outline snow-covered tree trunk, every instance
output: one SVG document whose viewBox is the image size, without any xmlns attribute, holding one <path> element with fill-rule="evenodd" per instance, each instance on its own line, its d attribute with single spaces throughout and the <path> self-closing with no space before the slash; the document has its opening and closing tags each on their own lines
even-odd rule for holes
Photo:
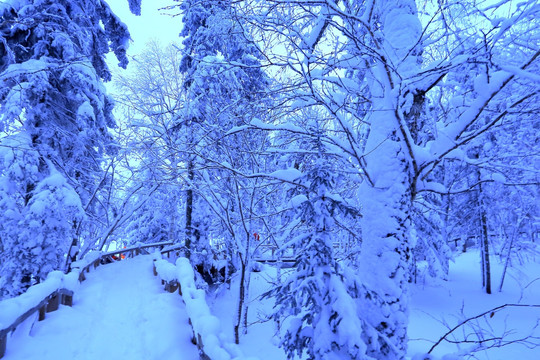
<svg viewBox="0 0 540 360">
<path fill-rule="evenodd" d="M 359 273 L 365 285 L 369 289 L 368 296 L 363 302 L 361 311 L 366 315 L 367 322 L 381 333 L 376 342 L 368 342 L 368 355 L 378 359 L 402 359 L 405 354 L 407 338 L 408 294 L 410 247 L 409 239 L 411 196 L 411 177 L 409 167 L 409 159 L 403 147 L 399 126 L 399 120 L 391 109 L 392 103 L 381 101 L 380 105 L 375 107 L 376 115 L 372 117 L 372 126 L 367 143 L 367 169 L 373 184 L 364 181 L 360 189 L 362 205 L 362 242 L 359 262 L 360 266 Z"/>
<path fill-rule="evenodd" d="M 362 243 L 359 257 L 360 275 L 368 291 L 360 310 L 367 314 L 365 320 L 378 331 L 376 336 L 367 340 L 367 354 L 377 359 L 404 359 L 406 352 L 409 299 L 408 289 L 410 278 L 410 254 L 412 245 L 410 241 L 411 211 L 415 188 L 414 177 L 416 166 L 413 150 L 413 137 L 404 112 L 401 80 L 408 74 L 413 74 L 417 71 L 420 60 L 416 46 L 421 30 L 414 1 L 384 2 L 375 4 L 373 23 L 378 19 L 382 24 L 382 35 L 374 35 L 373 41 L 381 54 L 367 73 L 371 102 L 370 126 L 365 146 L 366 175 L 359 192 L 362 205 Z"/>
</svg>

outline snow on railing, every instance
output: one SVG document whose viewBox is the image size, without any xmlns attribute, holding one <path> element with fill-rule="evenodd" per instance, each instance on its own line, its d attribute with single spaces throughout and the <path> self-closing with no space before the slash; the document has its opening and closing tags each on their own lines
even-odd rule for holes
<svg viewBox="0 0 540 360">
<path fill-rule="evenodd" d="M 177 259 L 175 265 L 163 259 L 156 259 L 154 262 L 154 275 L 159 276 L 166 290 L 172 293 L 178 290 L 186 306 L 186 310 L 193 330 L 193 334 L 192 342 L 198 347 L 201 359 L 210 360 L 219 360 L 246 359 L 257 360 L 252 357 L 248 358 L 243 355 L 238 345 L 227 341 L 224 337 L 221 328 L 220 320 L 211 313 L 205 297 L 205 291 L 196 287 L 193 268 L 188 259 L 182 257 Z"/>
<path fill-rule="evenodd" d="M 91 268 L 95 268 L 102 264 L 107 264 L 128 257 L 132 257 L 142 254 L 149 254 L 147 248 L 159 248 L 162 254 L 168 254 L 178 248 L 163 249 L 168 245 L 173 245 L 173 242 L 161 242 L 147 245 L 141 244 L 133 247 L 111 252 L 92 252 L 86 255 L 83 259 L 71 264 L 71 271 L 66 274 L 57 270 L 48 274 L 47 279 L 39 284 L 33 285 L 24 293 L 16 297 L 0 301 L 0 359 L 4 356 L 6 350 L 8 334 L 12 332 L 27 319 L 38 313 L 38 321 L 45 320 L 45 314 L 57 310 L 60 304 L 72 307 L 73 295 L 81 282 L 85 280 L 85 273 L 89 272 Z"/>
<path fill-rule="evenodd" d="M 57 310 L 60 304 L 71 306 L 74 292 L 79 285 L 78 276 L 74 273 L 65 274 L 59 271 L 54 271 L 49 274 L 46 280 L 39 284 L 32 286 L 23 294 L 17 297 L 4 300 L 0 302 L 0 359 L 4 356 L 7 345 L 7 335 L 14 330 L 27 319 L 38 312 L 38 321 L 45 320 L 45 313 L 51 312 Z"/>
</svg>

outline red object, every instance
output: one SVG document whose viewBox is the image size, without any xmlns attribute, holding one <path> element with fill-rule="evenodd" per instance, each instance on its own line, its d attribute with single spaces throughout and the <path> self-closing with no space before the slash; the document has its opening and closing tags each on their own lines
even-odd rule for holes
<svg viewBox="0 0 540 360">
<path fill-rule="evenodd" d="M 252 235 L 254 235 L 254 239 L 258 241 L 260 240 L 260 235 L 256 232 Z"/>
</svg>

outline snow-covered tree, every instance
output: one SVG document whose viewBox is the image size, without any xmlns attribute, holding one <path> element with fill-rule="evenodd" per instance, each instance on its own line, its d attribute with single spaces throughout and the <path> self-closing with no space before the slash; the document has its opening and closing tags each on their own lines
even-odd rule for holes
<svg viewBox="0 0 540 360">
<path fill-rule="evenodd" d="M 366 352 L 359 358 L 403 359 L 406 353 L 408 304 L 408 285 L 410 278 L 411 248 L 415 245 L 411 233 L 415 202 L 421 193 L 446 193 L 441 184 L 440 166 L 450 158 L 476 162 L 481 160 L 469 158 L 467 144 L 476 139 L 484 139 L 488 131 L 512 116 L 513 112 L 524 114 L 534 112 L 538 86 L 535 75 L 540 55 L 537 30 L 539 9 L 535 1 L 526 1 L 515 7 L 508 1 L 482 5 L 460 1 L 428 2 L 420 15 L 415 1 L 298 1 L 251 1 L 242 10 L 264 45 L 269 67 L 275 66 L 288 75 L 283 77 L 296 96 L 295 107 L 323 107 L 334 120 L 335 134 L 326 137 L 326 142 L 358 171 L 358 199 L 362 206 L 362 244 L 358 259 L 358 274 L 369 295 L 358 299 L 359 314 L 369 328 L 377 330 L 365 338 Z M 507 56 L 509 47 L 516 56 L 511 59 Z"/>
<path fill-rule="evenodd" d="M 111 75 L 105 61 L 105 54 L 113 50 L 122 66 L 127 66 L 126 50 L 129 37 L 127 27 L 114 15 L 105 1 L 51 0 L 25 0 L 20 1 L 3 1 L 0 5 L 0 29 L 2 36 L 0 47 L 0 78 L 3 85 L 0 91 L 0 130 L 13 134 L 20 134 L 17 139 L 24 139 L 23 148 L 27 155 L 18 156 L 18 161 L 32 158 L 32 172 L 28 177 L 26 187 L 22 189 L 24 201 L 19 212 L 24 213 L 35 237 L 57 248 L 55 254 L 67 252 L 68 248 L 58 243 L 58 239 L 66 235 L 66 226 L 77 228 L 80 224 L 80 214 L 75 211 L 63 220 L 63 224 L 50 224 L 46 218 L 55 218 L 64 212 L 62 202 L 69 198 L 69 203 L 74 206 L 73 196 L 66 194 L 74 189 L 79 202 L 85 203 L 85 211 L 92 211 L 91 201 L 96 199 L 93 195 L 101 177 L 104 153 L 114 151 L 113 140 L 107 129 L 115 125 L 111 112 L 113 105 L 101 81 L 110 81 Z M 41 277 L 44 271 L 59 268 L 58 257 L 47 256 L 44 244 L 34 247 L 29 244 L 37 257 L 39 248 L 44 248 L 43 258 L 49 260 L 49 265 L 40 269 L 32 267 L 30 276 Z M 11 252 L 11 258 L 18 258 L 23 245 L 18 247 L 4 247 Z M 58 212 L 49 213 L 43 209 L 50 209 L 56 205 L 60 206 Z M 16 181 L 4 172 L 0 175 L 7 181 Z M 17 167 L 30 169 L 30 165 L 18 163 Z M 131 1 L 132 7 L 137 8 L 138 1 Z M 69 242 L 77 237 L 71 235 Z"/>
<path fill-rule="evenodd" d="M 258 51 L 234 16 L 232 1 L 181 1 L 180 8 L 183 15 L 182 20 L 184 25 L 181 34 L 184 38 L 183 43 L 185 47 L 180 69 L 186 74 L 185 83 L 188 99 L 182 121 L 179 126 L 191 126 L 193 136 L 190 142 L 193 146 L 194 154 L 188 162 L 189 180 L 197 182 L 201 177 L 195 173 L 197 168 L 211 160 L 213 167 L 225 161 L 236 169 L 245 171 L 246 161 L 254 160 L 249 152 L 265 141 L 264 136 L 253 132 L 246 136 L 246 132 L 223 137 L 231 128 L 249 123 L 253 117 L 260 116 L 259 110 L 268 80 L 266 76 L 259 66 Z M 195 219 L 196 214 L 197 194 L 192 189 L 188 189 L 187 197 L 186 234 L 187 238 L 193 235 L 191 228 L 194 222 L 201 222 L 202 219 Z M 234 181 L 225 185 L 223 189 L 229 189 L 228 202 L 235 209 L 239 209 L 239 204 L 231 204 L 239 200 L 236 194 Z M 224 178 L 216 173 L 216 177 Z"/>
<path fill-rule="evenodd" d="M 366 345 L 363 341 L 363 325 L 357 314 L 357 306 L 354 298 L 360 293 L 348 290 L 349 279 L 345 279 L 345 272 L 337 260 L 334 249 L 336 238 L 340 236 L 337 220 L 349 217 L 356 218 L 359 212 L 344 200 L 336 191 L 340 171 L 337 165 L 340 161 L 327 154 L 319 136 L 315 140 L 315 147 L 311 148 L 310 155 L 304 156 L 303 162 L 304 174 L 296 181 L 304 190 L 289 200 L 296 209 L 298 220 L 292 220 L 299 228 L 283 247 L 282 251 L 292 248 L 295 259 L 294 271 L 277 287 L 267 294 L 275 297 L 275 311 L 273 316 L 281 325 L 280 333 L 282 345 L 289 358 L 307 356 L 311 359 L 331 359 L 356 358 L 364 353 Z M 319 126 L 319 135 L 322 130 Z"/>
<path fill-rule="evenodd" d="M 29 137 L 22 133 L 3 139 L 0 154 L 0 210 L 3 215 L 0 227 L 0 238 L 3 250 L 0 265 L 0 296 L 14 296 L 20 293 L 33 282 L 45 278 L 50 271 L 61 268 L 65 261 L 66 250 L 74 237 L 76 226 L 85 218 L 79 196 L 49 161 L 45 160 L 46 173 L 39 172 L 40 161 L 44 161 L 35 150 L 31 148 Z"/>
<path fill-rule="evenodd" d="M 126 74 L 118 74 L 115 79 L 117 108 L 121 111 L 122 122 L 125 126 L 120 142 L 127 150 L 124 164 L 132 174 L 130 181 L 134 187 L 143 184 L 149 187 L 160 183 L 160 188 L 156 191 L 144 206 L 139 209 L 128 226 L 128 240 L 133 241 L 151 241 L 162 240 L 183 241 L 183 215 L 181 211 L 185 206 L 184 189 L 187 183 L 186 162 L 190 145 L 186 140 L 190 135 L 187 128 L 177 128 L 176 123 L 185 105 L 185 91 L 183 85 L 183 77 L 179 70 L 181 54 L 173 44 L 164 47 L 154 41 L 148 43 L 146 49 L 132 61 L 130 71 Z M 132 161 L 137 163 L 136 167 L 131 166 Z"/>
<path fill-rule="evenodd" d="M 251 258 L 253 254 L 253 233 L 264 227 L 258 211 L 264 208 L 264 185 L 260 177 L 247 177 L 242 175 L 267 171 L 266 157 L 261 155 L 269 142 L 264 131 L 249 129 L 249 125 L 254 119 L 266 117 L 268 77 L 260 66 L 260 52 L 235 15 L 234 1 L 181 1 L 180 7 L 184 26 L 182 30 L 184 53 L 180 70 L 186 74 L 185 82 L 187 99 L 185 111 L 178 125 L 191 127 L 192 156 L 188 162 L 188 182 L 190 187 L 186 195 L 186 243 L 194 250 L 205 247 L 208 240 L 203 238 L 195 239 L 195 223 L 207 229 L 210 216 L 202 210 L 207 208 L 218 217 L 221 230 L 217 235 L 229 250 L 229 259 L 240 272 L 238 316 L 234 327 L 236 342 L 239 341 L 240 327 L 247 328 L 247 304 L 250 276 Z"/>
</svg>

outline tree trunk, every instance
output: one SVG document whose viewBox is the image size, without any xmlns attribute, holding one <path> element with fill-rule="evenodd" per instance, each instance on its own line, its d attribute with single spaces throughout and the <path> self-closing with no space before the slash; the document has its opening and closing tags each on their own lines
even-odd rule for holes
<svg viewBox="0 0 540 360">
<path fill-rule="evenodd" d="M 234 327 L 235 344 L 239 344 L 239 337 L 240 328 L 242 321 L 242 311 L 245 299 L 245 287 L 244 287 L 246 272 L 246 263 L 245 259 L 240 256 L 241 264 L 241 274 L 239 290 L 239 296 L 237 314 L 237 321 Z"/>
<path fill-rule="evenodd" d="M 188 161 L 188 165 L 187 169 L 188 173 L 188 189 L 186 195 L 186 216 L 185 235 L 186 257 L 189 259 L 191 255 L 191 243 L 193 232 L 192 218 L 193 214 L 193 197 L 194 199 L 193 190 L 193 182 L 194 178 L 193 159 L 190 158 Z"/>
<path fill-rule="evenodd" d="M 502 289 L 504 282 L 506 273 L 510 262 L 511 254 L 515 237 L 515 231 L 511 239 L 509 244 L 506 258 L 505 263 L 501 277 L 500 285 L 498 291 L 502 293 Z"/>
<path fill-rule="evenodd" d="M 243 323 L 243 334 L 247 334 L 248 330 L 248 322 L 249 300 L 250 287 L 251 273 L 251 269 L 247 269 L 247 270 L 244 281 L 245 282 L 244 289 L 244 296 L 245 300 L 244 300 Z M 249 261 L 247 266 L 251 266 L 251 261 Z"/>
<path fill-rule="evenodd" d="M 487 216 L 483 197 L 482 184 L 480 183 L 477 194 L 477 205 L 479 213 L 480 231 L 480 237 L 479 242 L 481 258 L 482 285 L 487 294 L 491 294 L 491 277 L 489 253 L 489 235 L 487 223 Z M 477 174 L 478 181 L 480 182 L 481 177 L 480 169 L 478 169 Z M 475 157 L 479 159 L 479 151 Z"/>
<path fill-rule="evenodd" d="M 360 266 L 359 273 L 368 291 L 361 307 L 365 316 L 365 320 L 379 332 L 378 339 L 371 337 L 364 339 L 367 345 L 367 355 L 377 359 L 404 359 L 406 353 L 407 337 L 408 309 L 409 305 L 408 292 L 409 281 L 411 276 L 409 263 L 411 259 L 409 242 L 410 218 L 412 202 L 410 160 L 405 150 L 399 129 L 399 120 L 391 109 L 393 104 L 382 101 L 374 104 L 374 110 L 371 119 L 372 124 L 366 146 L 366 155 L 367 170 L 373 183 L 369 184 L 367 180 L 362 183 L 360 194 L 364 200 L 362 206 L 362 243 L 359 261 Z"/>
<path fill-rule="evenodd" d="M 482 187 L 480 183 L 479 188 L 479 204 L 481 215 L 480 213 L 481 229 L 482 234 L 481 239 L 481 247 L 483 279 L 483 285 L 485 288 L 487 294 L 492 294 L 491 285 L 491 273 L 490 269 L 489 246 L 489 235 L 487 223 L 487 216 L 483 201 L 481 200 L 482 194 Z"/>
<path fill-rule="evenodd" d="M 387 200 L 397 195 L 395 191 L 403 184 L 399 184 L 386 190 L 374 189 L 368 193 L 363 191 L 362 195 L 369 199 L 363 207 L 363 240 L 360 257 L 360 273 L 367 288 L 365 313 L 367 322 L 377 329 L 381 335 L 375 344 L 368 342 L 368 354 L 376 359 L 403 359 L 406 353 L 408 312 L 409 303 L 408 294 L 410 251 L 408 233 L 410 222 L 407 204 L 410 200 L 406 191 L 401 190 L 399 206 L 395 207 Z"/>
</svg>

